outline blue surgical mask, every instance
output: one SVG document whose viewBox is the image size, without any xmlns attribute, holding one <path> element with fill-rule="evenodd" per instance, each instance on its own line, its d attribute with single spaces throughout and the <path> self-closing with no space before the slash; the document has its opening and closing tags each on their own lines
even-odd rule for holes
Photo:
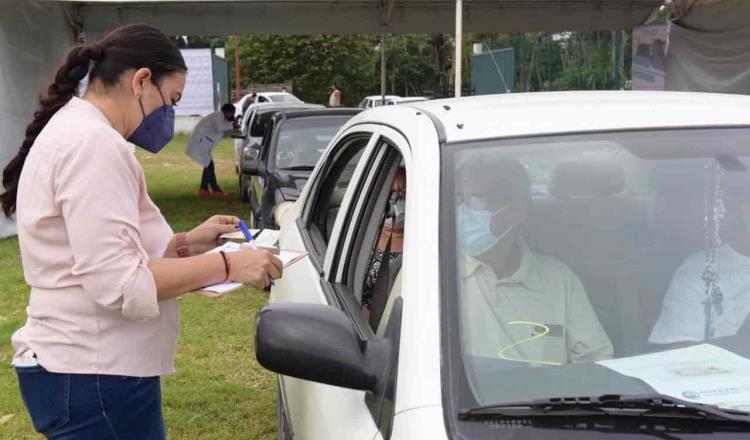
<svg viewBox="0 0 750 440">
<path fill-rule="evenodd" d="M 162 94 L 163 105 L 146 116 L 141 99 L 138 100 L 144 117 L 142 122 L 127 140 L 150 152 L 155 154 L 161 150 L 171 141 L 174 136 L 174 127 L 175 113 L 173 107 L 166 105 Z"/>
<path fill-rule="evenodd" d="M 464 252 L 471 256 L 478 256 L 488 251 L 509 234 L 514 229 L 515 225 L 510 227 L 500 235 L 495 235 L 491 229 L 491 221 L 494 216 L 508 208 L 509 204 L 494 212 L 486 210 L 476 210 L 468 208 L 461 204 L 457 209 L 457 236 L 459 245 Z"/>
</svg>

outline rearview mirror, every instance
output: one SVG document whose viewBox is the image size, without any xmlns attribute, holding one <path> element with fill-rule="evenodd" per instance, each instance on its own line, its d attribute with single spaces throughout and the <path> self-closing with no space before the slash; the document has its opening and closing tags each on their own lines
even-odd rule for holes
<svg viewBox="0 0 750 440">
<path fill-rule="evenodd" d="M 256 325 L 256 358 L 263 367 L 280 374 L 335 386 L 375 392 L 385 381 L 385 376 L 391 356 L 392 346 L 387 340 L 362 340 L 354 326 L 341 310 L 326 305 L 291 303 L 264 306 L 258 314 Z"/>
</svg>

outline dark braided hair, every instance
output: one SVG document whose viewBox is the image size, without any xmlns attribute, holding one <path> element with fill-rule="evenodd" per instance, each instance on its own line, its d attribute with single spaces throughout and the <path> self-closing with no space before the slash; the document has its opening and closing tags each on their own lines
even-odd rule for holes
<svg viewBox="0 0 750 440">
<path fill-rule="evenodd" d="M 100 42 L 76 47 L 70 50 L 47 90 L 40 97 L 40 105 L 32 121 L 26 128 L 24 140 L 17 154 L 4 169 L 2 182 L 5 192 L 0 195 L 0 200 L 4 214 L 9 218 L 15 213 L 19 180 L 24 163 L 38 135 L 57 111 L 64 106 L 77 94 L 80 83 L 88 74 L 90 84 L 99 81 L 105 88 L 115 86 L 124 72 L 130 69 L 147 68 L 151 69 L 151 81 L 157 85 L 164 76 L 174 73 L 188 71 L 179 49 L 171 40 L 156 28 L 141 24 L 134 24 L 120 27 L 107 34 Z"/>
</svg>

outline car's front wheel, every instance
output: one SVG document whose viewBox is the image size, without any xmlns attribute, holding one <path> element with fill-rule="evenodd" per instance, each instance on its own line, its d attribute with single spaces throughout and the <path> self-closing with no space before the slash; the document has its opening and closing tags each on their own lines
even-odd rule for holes
<svg viewBox="0 0 750 440">
<path fill-rule="evenodd" d="M 278 440 L 292 440 L 293 436 L 288 423 L 285 408 L 281 396 L 280 384 L 277 383 L 277 414 L 278 422 L 277 426 L 278 430 Z"/>
</svg>

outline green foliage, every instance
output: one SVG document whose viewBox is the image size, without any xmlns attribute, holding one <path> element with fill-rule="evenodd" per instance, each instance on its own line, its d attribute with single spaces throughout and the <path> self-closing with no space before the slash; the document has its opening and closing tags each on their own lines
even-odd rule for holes
<svg viewBox="0 0 750 440">
<path fill-rule="evenodd" d="M 357 105 L 364 95 L 375 90 L 377 77 L 373 75 L 375 58 L 373 54 L 377 44 L 377 39 L 369 36 L 242 36 L 240 41 L 241 75 L 243 89 L 247 84 L 293 82 L 295 95 L 308 102 L 327 104 L 334 81 L 342 92 L 342 103 L 346 105 Z M 234 45 L 231 41 L 226 44 L 227 58 L 231 63 L 234 58 Z M 234 69 L 230 69 L 230 84 L 234 85 Z"/>
</svg>

